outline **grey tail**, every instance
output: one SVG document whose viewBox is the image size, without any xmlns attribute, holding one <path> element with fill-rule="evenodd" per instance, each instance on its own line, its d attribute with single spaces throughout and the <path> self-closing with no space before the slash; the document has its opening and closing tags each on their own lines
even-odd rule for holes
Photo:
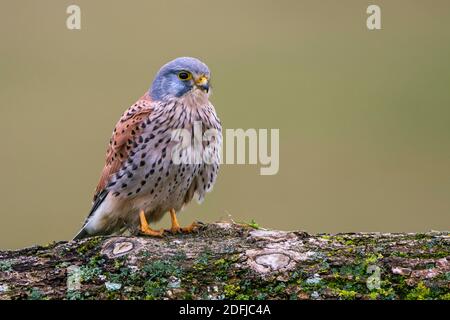
<svg viewBox="0 0 450 320">
<path fill-rule="evenodd" d="M 92 235 L 86 231 L 86 226 L 90 217 L 92 216 L 101 204 L 106 198 L 109 192 L 107 190 L 103 190 L 96 196 L 92 207 L 86 219 L 82 228 L 75 236 L 72 240 L 78 240 L 86 238 Z"/>
<path fill-rule="evenodd" d="M 89 237 L 89 235 L 87 231 L 86 231 L 84 227 L 76 234 L 76 236 L 71 240 L 78 240 L 83 239 Z"/>
</svg>

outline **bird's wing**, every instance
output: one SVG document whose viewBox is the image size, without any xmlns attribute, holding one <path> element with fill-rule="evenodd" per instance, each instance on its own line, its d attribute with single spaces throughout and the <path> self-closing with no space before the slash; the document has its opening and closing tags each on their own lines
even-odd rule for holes
<svg viewBox="0 0 450 320">
<path fill-rule="evenodd" d="M 128 109 L 122 116 L 116 125 L 107 150 L 105 165 L 102 171 L 101 176 L 94 195 L 94 204 L 99 196 L 100 196 L 109 182 L 112 175 L 118 172 L 122 166 L 124 161 L 128 158 L 128 154 L 136 137 L 142 129 L 142 127 L 152 110 L 152 104 L 148 95 L 145 95 Z"/>
</svg>

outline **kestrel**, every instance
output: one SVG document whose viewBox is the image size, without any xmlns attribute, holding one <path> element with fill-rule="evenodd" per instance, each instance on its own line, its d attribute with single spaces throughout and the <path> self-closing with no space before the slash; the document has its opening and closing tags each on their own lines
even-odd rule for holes
<svg viewBox="0 0 450 320">
<path fill-rule="evenodd" d="M 74 239 L 79 239 L 95 235 L 117 234 L 128 230 L 135 231 L 139 230 L 144 234 L 152 236 L 161 236 L 165 230 L 152 230 L 148 223 L 159 221 L 167 211 L 171 213 L 171 232 L 190 232 L 196 227 L 194 223 L 186 228 L 181 228 L 177 220 L 177 214 L 195 195 L 198 201 L 202 201 L 205 195 L 214 185 L 219 170 L 221 142 L 221 124 L 209 99 L 210 91 L 210 70 L 204 63 L 195 58 L 181 57 L 166 64 L 159 70 L 149 90 L 123 114 L 114 129 L 106 154 L 106 161 L 94 196 L 92 208 L 82 228 Z M 208 161 L 198 161 L 198 157 L 192 157 L 199 148 L 192 148 L 197 142 L 204 155 L 208 154 Z M 218 133 L 207 139 L 198 136 L 198 127 L 201 134 L 211 131 Z M 187 132 L 189 135 L 177 135 L 173 132 Z"/>
</svg>

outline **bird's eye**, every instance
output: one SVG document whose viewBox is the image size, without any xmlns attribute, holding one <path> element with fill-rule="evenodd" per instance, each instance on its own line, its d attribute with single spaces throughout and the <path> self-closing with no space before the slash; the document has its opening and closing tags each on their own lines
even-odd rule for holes
<svg viewBox="0 0 450 320">
<path fill-rule="evenodd" d="M 189 72 L 185 71 L 182 71 L 178 73 L 178 78 L 185 81 L 188 80 L 189 80 L 193 77 L 192 76 Z"/>
</svg>

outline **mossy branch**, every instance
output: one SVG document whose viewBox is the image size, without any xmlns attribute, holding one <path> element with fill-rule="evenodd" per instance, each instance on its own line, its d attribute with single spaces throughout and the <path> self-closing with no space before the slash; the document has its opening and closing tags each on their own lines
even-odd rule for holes
<svg viewBox="0 0 450 320">
<path fill-rule="evenodd" d="M 249 226 L 225 223 L 205 225 L 198 233 L 190 235 L 170 235 L 160 239 L 144 237 L 97 237 L 79 241 L 54 243 L 46 246 L 37 246 L 20 250 L 0 252 L 0 299 L 450 299 L 450 236 L 448 232 L 433 232 L 422 234 L 359 233 L 328 235 L 310 235 L 303 232 L 289 232 L 255 229 Z"/>
</svg>

